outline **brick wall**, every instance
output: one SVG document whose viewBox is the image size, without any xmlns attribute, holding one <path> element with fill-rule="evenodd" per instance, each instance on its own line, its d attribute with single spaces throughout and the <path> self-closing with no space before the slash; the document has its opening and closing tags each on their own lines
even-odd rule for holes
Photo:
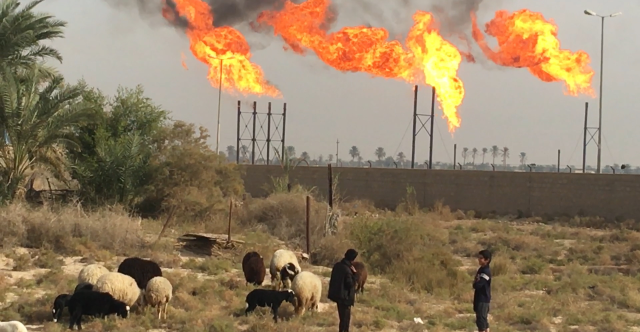
<svg viewBox="0 0 640 332">
<path fill-rule="evenodd" d="M 514 172 L 390 169 L 380 168 L 333 168 L 334 176 L 339 175 L 338 187 L 341 197 L 348 199 L 368 199 L 381 208 L 393 209 L 406 195 L 406 186 L 414 186 L 418 201 L 422 207 L 431 206 L 438 200 L 442 200 L 453 209 L 472 210 L 483 212 L 495 212 L 499 214 L 514 214 L 519 211 L 536 216 L 550 215 L 554 216 L 583 214 L 608 218 L 626 218 L 640 220 L 640 176 L 629 175 Z M 284 173 L 280 166 L 244 165 L 245 173 L 243 177 L 246 191 L 256 198 L 267 195 L 263 186 L 271 181 L 270 176 L 280 176 Z M 325 196 L 328 188 L 328 167 L 309 167 L 301 165 L 290 172 L 291 181 L 309 187 L 316 187 L 319 192 Z"/>
</svg>

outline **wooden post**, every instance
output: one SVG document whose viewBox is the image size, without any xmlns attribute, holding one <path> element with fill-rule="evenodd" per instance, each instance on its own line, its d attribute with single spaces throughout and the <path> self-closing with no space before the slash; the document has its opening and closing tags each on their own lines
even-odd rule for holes
<svg viewBox="0 0 640 332">
<path fill-rule="evenodd" d="M 328 165 L 328 202 L 329 206 L 333 211 L 333 184 L 332 167 L 330 163 Z"/>
<path fill-rule="evenodd" d="M 177 207 L 175 206 L 176 205 L 172 206 L 165 222 L 157 238 L 153 244 L 151 245 L 154 246 L 159 242 L 159 241 L 164 234 L 169 224 L 173 218 L 175 211 L 176 213 Z"/>
<path fill-rule="evenodd" d="M 310 254 L 310 216 L 311 202 L 311 198 L 310 196 L 306 196 L 306 248 L 307 254 L 311 255 Z"/>
<path fill-rule="evenodd" d="M 231 241 L 231 226 L 232 218 L 233 204 L 233 200 L 234 199 L 230 198 L 229 210 L 228 225 L 228 237 L 227 242 L 230 243 Z"/>
</svg>

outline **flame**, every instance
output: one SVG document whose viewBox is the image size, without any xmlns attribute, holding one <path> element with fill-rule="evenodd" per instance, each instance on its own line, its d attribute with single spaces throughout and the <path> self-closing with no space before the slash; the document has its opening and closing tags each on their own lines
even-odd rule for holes
<svg viewBox="0 0 640 332">
<path fill-rule="evenodd" d="M 520 68 L 527 67 L 531 73 L 544 82 L 550 82 L 563 81 L 565 88 L 565 93 L 574 96 L 581 94 L 595 96 L 591 84 L 594 73 L 589 65 L 590 59 L 589 55 L 583 51 L 572 52 L 568 50 L 560 49 L 560 43 L 557 37 L 557 26 L 551 21 L 545 20 L 542 14 L 523 9 L 510 14 L 503 10 L 497 11 L 494 18 L 484 26 L 487 34 L 496 38 L 498 45 L 498 51 L 492 50 L 488 45 L 483 34 L 478 26 L 475 13 L 471 13 L 473 28 L 473 36 L 485 55 L 496 64 L 503 66 Z"/>
<path fill-rule="evenodd" d="M 267 82 L 261 68 L 250 61 L 251 55 L 249 46 L 243 35 L 233 27 L 221 27 L 217 28 L 213 26 L 213 17 L 209 5 L 201 0 L 171 0 L 180 16 L 186 18 L 189 23 L 186 33 L 190 41 L 190 47 L 193 54 L 197 59 L 209 66 L 208 78 L 213 87 L 220 88 L 220 77 L 222 73 L 222 90 L 229 92 L 238 91 L 244 94 L 266 95 L 274 97 L 281 97 L 281 93 L 273 86 Z M 163 16 L 169 21 L 174 23 L 177 19 L 165 0 L 163 0 Z"/>
<path fill-rule="evenodd" d="M 184 69 L 187 70 L 188 70 L 188 66 L 187 66 L 185 61 L 186 59 L 185 54 L 183 53 L 181 53 L 181 63 Z"/>
<path fill-rule="evenodd" d="M 287 1 L 281 11 L 263 11 L 257 19 L 258 23 L 273 27 L 275 35 L 280 35 L 290 50 L 304 56 L 311 49 L 323 62 L 340 71 L 363 72 L 379 77 L 400 79 L 413 84 L 421 81 L 436 88 L 437 97 L 448 123 L 449 130 L 452 134 L 460 126 L 461 120 L 457 111 L 463 100 L 465 93 L 463 83 L 456 75 L 462 59 L 460 51 L 440 35 L 432 15 L 428 12 L 418 11 L 413 16 L 414 24 L 409 32 L 404 45 L 396 40 L 388 41 L 389 35 L 387 29 L 372 27 L 345 27 L 336 32 L 328 33 L 327 21 L 332 19 L 329 9 L 330 0 L 308 0 L 298 5 Z"/>
</svg>

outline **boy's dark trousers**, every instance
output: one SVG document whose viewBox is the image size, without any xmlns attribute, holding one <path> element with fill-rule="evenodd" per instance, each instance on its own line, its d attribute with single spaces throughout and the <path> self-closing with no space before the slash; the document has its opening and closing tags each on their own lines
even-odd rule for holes
<svg viewBox="0 0 640 332">
<path fill-rule="evenodd" d="M 340 323 L 339 321 L 339 332 L 349 332 L 350 319 L 351 311 L 351 306 L 338 302 L 337 305 Z"/>
<path fill-rule="evenodd" d="M 490 308 L 490 304 L 488 303 L 482 303 L 482 302 L 474 304 L 474 309 L 476 316 L 476 325 L 478 329 L 478 331 L 485 331 L 490 328 L 489 327 L 488 319 L 488 315 Z"/>
</svg>

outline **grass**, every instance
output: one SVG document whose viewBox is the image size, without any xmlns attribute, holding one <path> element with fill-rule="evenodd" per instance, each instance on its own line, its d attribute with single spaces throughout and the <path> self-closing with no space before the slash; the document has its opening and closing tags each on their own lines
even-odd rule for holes
<svg viewBox="0 0 640 332">
<path fill-rule="evenodd" d="M 175 289 L 166 321 L 157 321 L 154 310 L 133 313 L 129 319 L 86 319 L 85 329 L 95 331 L 146 331 L 152 329 L 171 331 L 318 331 L 337 328 L 337 315 L 333 304 L 325 298 L 330 268 L 349 247 L 357 248 L 370 273 L 365 295 L 359 296 L 353 310 L 352 327 L 357 331 L 474 331 L 471 280 L 477 266 L 474 256 L 482 247 L 493 250 L 493 300 L 490 321 L 496 331 L 627 331 L 640 324 L 640 236 L 634 223 L 605 224 L 599 218 L 514 219 L 485 216 L 481 219 L 472 211 L 453 211 L 441 203 L 427 209 L 415 207 L 408 187 L 407 198 L 398 212 L 375 210 L 369 202 L 342 202 L 338 235 L 323 238 L 325 205 L 314 200 L 312 204 L 311 235 L 312 257 L 301 266 L 323 278 L 322 310 L 295 317 L 291 306 L 285 303 L 279 312 L 282 320 L 276 328 L 266 308 L 244 318 L 244 297 L 254 287 L 245 285 L 240 265 L 243 254 L 254 249 L 261 253 L 267 267 L 274 250 L 287 247 L 297 251 L 305 248 L 304 223 L 304 195 L 299 193 L 276 193 L 266 199 L 250 199 L 233 215 L 232 237 L 246 242 L 236 250 L 225 250 L 215 257 L 197 257 L 174 249 L 174 238 L 186 232 L 226 233 L 225 215 L 195 224 L 178 224 L 154 247 L 150 247 L 161 227 L 162 221 L 132 219 L 118 207 L 86 212 L 76 206 L 37 208 L 16 204 L 0 208 L 0 234 L 3 238 L 0 275 L 0 320 L 20 320 L 26 324 L 41 326 L 40 331 L 64 331 L 66 326 L 51 322 L 50 306 L 56 295 L 74 290 L 78 270 L 82 265 L 97 261 L 114 270 L 124 256 L 137 255 L 150 258 L 160 263 Z M 426 325 L 414 324 L 413 317 L 420 317 Z"/>
</svg>

